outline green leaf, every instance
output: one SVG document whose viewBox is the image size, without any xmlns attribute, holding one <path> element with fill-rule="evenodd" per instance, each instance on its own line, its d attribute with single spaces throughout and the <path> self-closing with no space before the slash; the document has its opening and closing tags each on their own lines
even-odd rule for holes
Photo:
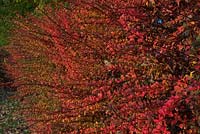
<svg viewBox="0 0 200 134">
<path fill-rule="evenodd" d="M 69 3 L 68 2 L 64 2 L 64 6 L 66 9 L 69 8 Z"/>
</svg>

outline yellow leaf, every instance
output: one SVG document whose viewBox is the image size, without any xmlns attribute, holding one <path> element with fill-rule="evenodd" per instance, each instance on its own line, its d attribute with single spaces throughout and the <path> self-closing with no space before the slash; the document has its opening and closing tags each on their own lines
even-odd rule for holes
<svg viewBox="0 0 200 134">
<path fill-rule="evenodd" d="M 198 63 L 195 61 L 192 62 L 193 66 L 194 65 Z"/>
<path fill-rule="evenodd" d="M 194 25 L 196 23 L 193 21 L 191 21 L 190 24 Z"/>
<path fill-rule="evenodd" d="M 196 71 L 192 71 L 191 73 L 190 71 L 190 78 L 193 78 L 193 73 Z"/>
</svg>

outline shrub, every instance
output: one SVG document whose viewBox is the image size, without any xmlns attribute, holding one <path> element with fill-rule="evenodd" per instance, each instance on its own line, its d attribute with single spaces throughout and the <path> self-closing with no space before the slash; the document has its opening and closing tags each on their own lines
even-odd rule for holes
<svg viewBox="0 0 200 134">
<path fill-rule="evenodd" d="M 53 9 L 47 6 L 40 18 L 29 16 L 28 18 L 16 21 L 17 28 L 13 30 L 13 35 L 11 39 L 12 44 L 7 48 L 12 54 L 7 64 L 7 68 L 15 79 L 13 86 L 18 87 L 18 96 L 15 97 L 21 100 L 24 105 L 22 112 L 27 115 L 27 120 L 33 132 L 48 133 L 141 133 L 198 133 L 199 121 L 199 63 L 199 45 L 198 41 L 199 33 L 199 23 L 197 15 L 199 11 L 198 7 L 200 3 L 196 0 L 189 3 L 182 1 L 177 3 L 168 0 L 145 2 L 141 3 L 130 0 L 124 1 L 104 0 L 92 1 L 94 0 L 80 1 L 69 1 L 67 7 L 61 4 L 57 8 Z"/>
</svg>

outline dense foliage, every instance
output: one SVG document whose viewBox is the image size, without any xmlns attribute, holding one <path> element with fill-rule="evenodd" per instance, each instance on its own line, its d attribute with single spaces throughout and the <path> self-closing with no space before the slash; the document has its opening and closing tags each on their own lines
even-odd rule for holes
<svg viewBox="0 0 200 134">
<path fill-rule="evenodd" d="M 20 100 L 23 105 L 21 112 L 26 115 L 26 120 L 29 124 L 31 131 L 39 133 L 80 133 L 142 133 L 146 134 L 153 133 L 157 134 L 180 133 L 199 133 L 200 121 L 200 89 L 199 74 L 200 70 L 199 53 L 199 44 L 200 26 L 199 22 L 200 4 L 199 0 L 187 1 L 179 1 L 175 2 L 170 0 L 150 1 L 139 2 L 131 0 L 68 0 L 69 5 L 58 4 L 57 8 L 52 8 L 48 6 L 42 12 L 43 16 L 37 17 L 33 16 L 23 19 L 19 19 L 15 21 L 17 27 L 13 31 L 13 35 L 11 39 L 11 45 L 6 49 L 12 54 L 9 58 L 5 66 L 10 74 L 15 80 L 12 86 L 17 88 L 18 92 L 16 99 Z"/>
<path fill-rule="evenodd" d="M 56 5 L 57 2 L 61 2 L 65 3 L 65 0 L 0 0 L 0 46 L 4 46 L 4 45 L 8 44 L 8 39 L 7 39 L 9 35 L 9 31 L 12 26 L 12 20 L 15 19 L 16 15 L 20 14 L 21 15 L 25 16 L 30 13 L 33 13 L 38 14 L 38 9 L 42 10 L 45 5 L 47 4 L 51 4 L 52 6 L 52 7 Z"/>
<path fill-rule="evenodd" d="M 12 0 L 0 0 L 0 46 L 2 46 L 8 44 L 7 37 L 8 39 L 9 34 L 9 30 L 12 26 L 11 20 L 15 17 L 17 13 L 23 15 L 28 12 L 32 12 L 36 6 L 33 2 L 24 1 L 19 3 L 16 2 Z"/>
</svg>

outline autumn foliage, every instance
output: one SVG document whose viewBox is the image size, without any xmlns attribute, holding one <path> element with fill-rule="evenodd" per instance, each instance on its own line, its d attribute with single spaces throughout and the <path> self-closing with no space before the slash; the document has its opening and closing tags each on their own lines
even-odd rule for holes
<svg viewBox="0 0 200 134">
<path fill-rule="evenodd" d="M 192 134 L 199 133 L 200 121 L 200 84 L 199 80 L 200 66 L 199 57 L 200 31 L 199 11 L 200 3 L 198 0 L 189 1 L 179 1 L 163 0 L 157 1 L 111 0 L 68 0 L 68 5 L 58 4 L 56 8 L 52 8 L 48 5 L 42 12 L 43 15 L 38 17 L 30 16 L 26 18 L 16 20 L 15 24 L 17 28 L 13 29 L 13 35 L 11 39 L 11 44 L 7 49 L 11 54 L 6 65 L 7 69 L 15 80 L 12 86 L 17 87 L 17 94 L 15 98 L 20 100 L 23 106 L 20 112 L 24 114 L 31 130 L 36 133 L 105 133 L 149 134 L 190 133 Z"/>
</svg>

